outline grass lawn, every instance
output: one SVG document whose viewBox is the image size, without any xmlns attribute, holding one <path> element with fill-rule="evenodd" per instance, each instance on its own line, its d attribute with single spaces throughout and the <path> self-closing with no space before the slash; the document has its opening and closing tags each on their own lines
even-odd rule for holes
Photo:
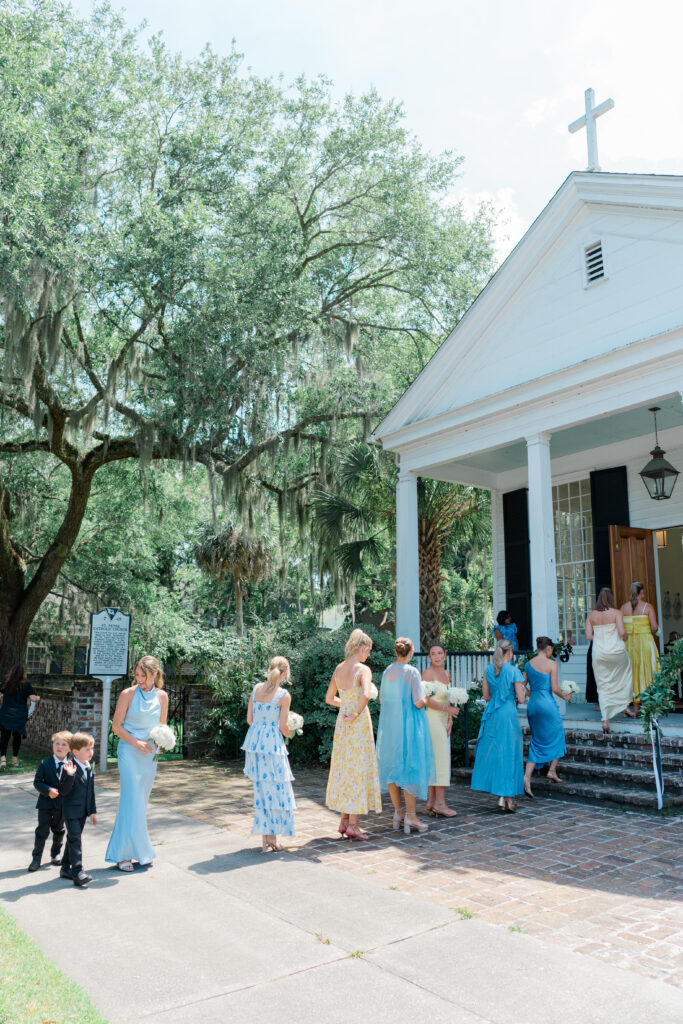
<svg viewBox="0 0 683 1024">
<path fill-rule="evenodd" d="M 41 761 L 51 753 L 51 745 L 44 751 L 31 746 L 30 744 L 24 741 L 21 746 L 18 757 L 19 762 L 18 767 L 12 767 L 11 743 L 7 753 L 7 767 L 0 773 L 0 777 L 5 777 L 6 775 L 31 773 L 33 775 Z M 5 1024 L 3 1023 L 0 1018 L 0 1024 Z"/>
<path fill-rule="evenodd" d="M 0 907 L 0 1024 L 107 1024 L 83 990 L 67 978 L 16 924 L 4 910 Z"/>
</svg>

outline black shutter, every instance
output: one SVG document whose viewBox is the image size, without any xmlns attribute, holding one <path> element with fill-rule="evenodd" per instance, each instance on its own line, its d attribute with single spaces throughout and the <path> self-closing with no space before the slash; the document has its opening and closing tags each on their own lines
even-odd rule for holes
<svg viewBox="0 0 683 1024">
<path fill-rule="evenodd" d="M 611 587 L 611 573 L 608 529 L 610 525 L 630 526 L 628 498 L 627 473 L 625 466 L 590 472 L 595 571 L 596 581 L 596 595 L 602 586 Z"/>
<path fill-rule="evenodd" d="M 520 649 L 531 649 L 531 595 L 529 549 L 528 504 L 526 487 L 516 491 L 503 493 L 503 514 L 506 582 L 506 606 L 518 628 L 518 640 Z M 494 609 L 495 616 L 501 609 Z"/>
</svg>

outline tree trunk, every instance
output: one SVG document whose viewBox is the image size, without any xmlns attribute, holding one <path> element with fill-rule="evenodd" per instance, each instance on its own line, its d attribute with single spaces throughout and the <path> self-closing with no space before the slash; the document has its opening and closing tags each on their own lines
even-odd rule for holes
<svg viewBox="0 0 683 1024">
<path fill-rule="evenodd" d="M 422 651 L 427 650 L 429 644 L 440 640 L 441 626 L 441 589 L 443 574 L 441 563 L 442 553 L 442 542 L 439 534 L 431 522 L 420 519 L 418 523 L 419 549 L 420 633 L 420 643 Z"/>
<path fill-rule="evenodd" d="M 239 635 L 243 635 L 244 630 L 243 617 L 243 601 L 241 585 L 241 581 L 239 576 L 234 576 L 235 599 L 236 609 L 236 630 Z"/>
</svg>

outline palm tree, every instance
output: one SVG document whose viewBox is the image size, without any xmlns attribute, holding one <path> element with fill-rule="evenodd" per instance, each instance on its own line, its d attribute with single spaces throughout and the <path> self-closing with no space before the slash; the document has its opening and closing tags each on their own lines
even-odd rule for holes
<svg viewBox="0 0 683 1024">
<path fill-rule="evenodd" d="M 228 525 L 223 529 L 217 532 L 207 527 L 203 538 L 195 550 L 195 558 L 200 568 L 205 572 L 217 578 L 220 584 L 228 572 L 232 576 L 234 585 L 236 612 L 235 626 L 238 634 L 242 635 L 244 629 L 243 612 L 243 598 L 246 592 L 246 583 L 256 583 L 270 572 L 272 562 L 270 550 L 266 540 L 232 525 Z"/>
<path fill-rule="evenodd" d="M 359 441 L 350 444 L 335 462 L 334 490 L 320 490 L 314 493 L 312 501 L 313 520 L 322 551 L 322 560 L 349 593 L 367 560 L 380 557 L 383 550 L 392 544 L 395 531 L 395 469 L 376 448 Z M 477 488 L 420 478 L 418 488 L 418 527 L 420 586 L 420 641 L 423 646 L 441 635 L 441 588 L 444 577 L 443 558 L 453 544 L 465 542 L 474 547 L 481 543 L 488 528 L 488 496 Z"/>
</svg>

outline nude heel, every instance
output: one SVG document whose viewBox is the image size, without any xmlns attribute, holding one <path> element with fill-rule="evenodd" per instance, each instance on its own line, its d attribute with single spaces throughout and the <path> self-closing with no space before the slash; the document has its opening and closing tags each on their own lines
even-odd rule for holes
<svg viewBox="0 0 683 1024">
<path fill-rule="evenodd" d="M 429 830 L 429 826 L 423 823 L 419 822 L 409 823 L 406 818 L 403 825 L 405 835 L 410 835 L 411 829 L 413 829 L 419 833 L 424 833 Z"/>
</svg>

